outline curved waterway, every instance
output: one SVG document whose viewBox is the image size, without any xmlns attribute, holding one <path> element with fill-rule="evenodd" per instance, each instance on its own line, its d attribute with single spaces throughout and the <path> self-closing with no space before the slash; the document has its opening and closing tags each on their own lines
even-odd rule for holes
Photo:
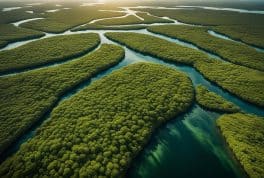
<svg viewBox="0 0 264 178">
<path fill-rule="evenodd" d="M 243 172 L 243 171 L 232 156 L 231 152 L 229 151 L 216 126 L 215 121 L 220 115 L 203 109 L 197 105 L 194 105 L 189 112 L 178 117 L 173 120 L 157 131 L 151 139 L 147 146 L 134 161 L 128 172 L 128 177 L 133 178 L 162 178 L 160 177 L 173 178 L 177 177 L 182 178 L 231 178 L 241 178 L 246 177 Z"/>
<path fill-rule="evenodd" d="M 264 49 L 262 48 L 261 48 L 248 44 L 241 41 L 235 40 L 228 36 L 221 33 L 216 32 L 212 30 L 208 30 L 208 33 L 213 36 L 219 38 L 230 41 L 238 43 L 249 46 L 249 47 L 253 48 L 257 51 L 260 52 L 264 52 Z"/>
<path fill-rule="evenodd" d="M 226 11 L 229 11 L 241 13 L 245 13 L 260 14 L 264 14 L 264 11 L 262 10 L 249 10 L 245 9 L 231 8 L 225 8 L 217 7 L 201 6 L 177 6 L 175 7 L 182 8 L 198 8 L 208 10 Z"/>
<path fill-rule="evenodd" d="M 43 18 L 32 18 L 30 19 L 23 20 L 16 22 L 12 23 L 13 25 L 18 27 L 20 25 L 27 22 L 38 20 L 45 19 Z"/>
<path fill-rule="evenodd" d="M 176 38 L 171 38 L 164 35 L 157 34 L 150 32 L 145 29 L 141 29 L 139 30 L 118 30 L 118 32 L 134 32 L 143 34 L 150 35 L 169 41 L 186 47 L 198 50 L 208 55 L 208 56 L 224 62 L 226 61 L 219 56 L 202 49 L 195 45 L 191 43 L 180 40 Z M 75 31 L 73 32 L 69 30 L 65 32 L 57 34 L 47 33 L 44 34 L 46 35 L 40 38 L 29 40 L 19 42 L 11 43 L 7 46 L 4 48 L 0 49 L 0 51 L 3 50 L 8 50 L 13 49 L 31 42 L 38 40 L 55 36 L 66 35 L 76 34 L 89 33 L 98 33 L 101 37 L 102 40 L 103 38 L 103 34 L 107 32 L 117 32 L 117 30 L 95 30 Z M 32 67 L 15 71 L 5 73 L 1 75 L 0 74 L 0 78 L 2 76 L 14 75 L 36 69 L 44 68 L 45 67 L 49 67 L 57 65 L 62 64 L 71 60 L 73 59 L 66 59 L 68 60 L 64 60 L 56 62 L 50 62 L 50 63 L 34 67 Z"/>
<path fill-rule="evenodd" d="M 146 147 L 135 159 L 128 172 L 127 176 L 132 178 L 141 177 L 147 178 L 150 177 L 156 178 L 164 177 L 168 178 L 173 177 L 196 177 L 200 178 L 245 177 L 242 171 L 225 144 L 221 136 L 218 132 L 215 121 L 221 114 L 208 111 L 194 104 L 192 108 L 186 113 L 174 119 L 159 129 L 155 133 Z M 194 86 L 201 84 L 205 86 L 210 90 L 218 94 L 228 100 L 236 104 L 245 112 L 264 116 L 264 110 L 248 103 L 225 91 L 208 81 L 198 72 L 192 67 L 165 62 L 159 59 L 141 54 L 131 50 L 124 46 L 125 52 L 125 58 L 117 65 L 97 75 L 90 80 L 80 84 L 76 88 L 69 92 L 64 94 L 58 101 L 55 107 L 78 92 L 82 89 L 89 86 L 93 82 L 109 74 L 113 71 L 136 62 L 152 62 L 174 68 L 187 74 L 191 79 Z M 1 162 L 16 152 L 19 148 L 21 144 L 34 136 L 37 128 L 50 118 L 50 114 L 52 111 L 51 109 L 47 114 L 24 135 L 4 154 L 6 158 L 1 158 Z M 80 33 L 95 32 L 99 33 L 101 39 L 101 43 L 110 43 L 120 45 L 105 38 L 104 33 L 116 30 L 88 30 L 86 31 L 74 32 L 68 31 L 61 34 L 47 34 L 46 36 L 64 35 Z M 153 34 L 145 30 L 133 30 L 133 32 L 143 33 L 153 35 Z M 158 35 L 154 35 L 159 37 L 176 43 L 175 39 L 171 39 Z M 184 42 L 180 45 L 190 45 Z"/>
</svg>

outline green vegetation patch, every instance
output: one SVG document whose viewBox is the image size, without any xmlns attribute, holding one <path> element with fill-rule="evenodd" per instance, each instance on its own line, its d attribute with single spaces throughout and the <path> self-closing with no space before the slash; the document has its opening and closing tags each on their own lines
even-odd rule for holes
<svg viewBox="0 0 264 178">
<path fill-rule="evenodd" d="M 147 9 L 134 9 L 144 11 L 157 16 L 162 17 L 166 16 L 176 20 L 178 20 L 185 23 L 194 24 L 214 26 L 219 25 L 251 25 L 253 26 L 257 24 L 258 25 L 264 25 L 263 16 L 262 14 L 242 13 L 227 11 L 208 10 L 196 8 L 196 9 L 191 8 L 187 9 L 168 10 L 156 9 L 149 9 L 145 8 Z"/>
<path fill-rule="evenodd" d="M 10 24 L 0 24 L 0 48 L 4 47 L 9 43 L 14 42 L 31 39 L 37 38 L 41 37 L 45 35 L 43 32 L 39 32 L 34 30 L 22 28 L 16 27 L 14 25 Z"/>
<path fill-rule="evenodd" d="M 7 24 L 15 22 L 22 20 L 33 18 L 42 17 L 42 15 L 36 14 L 31 14 L 26 12 L 26 9 L 22 8 L 22 9 L 15 10 L 3 12 L 1 8 L 0 13 L 0 24 Z"/>
<path fill-rule="evenodd" d="M 100 7 L 95 6 L 91 7 L 84 7 L 76 6 L 71 9 L 63 9 L 59 11 L 51 13 L 46 14 L 46 19 L 36 20 L 21 24 L 22 27 L 24 27 L 42 31 L 53 33 L 60 33 L 72 28 L 89 22 L 96 19 L 102 18 L 119 16 L 123 15 L 123 13 L 115 12 L 111 12 L 99 11 Z"/>
<path fill-rule="evenodd" d="M 197 27 L 182 25 L 168 25 L 164 26 L 153 26 L 148 28 L 149 31 L 160 34 L 190 42 L 200 47 L 201 48 L 216 54 L 229 61 L 236 64 L 264 71 L 264 53 L 259 52 L 252 48 L 246 45 L 223 39 L 219 38 L 213 36 L 208 33 L 208 28 L 201 27 Z"/>
<path fill-rule="evenodd" d="M 56 66 L 34 70 L 16 75 L 7 77 L 0 77 L 0 96 L 1 100 L 0 107 L 0 154 L 6 149 L 29 128 L 43 117 L 56 103 L 61 96 L 83 82 L 88 80 L 96 74 L 118 63 L 124 57 L 124 53 L 123 49 L 114 45 L 102 45 L 98 50 L 79 59 Z"/>
<path fill-rule="evenodd" d="M 95 22 L 94 24 L 99 25 L 105 25 L 103 26 L 108 25 L 108 26 L 111 25 L 126 25 L 135 24 L 139 24 L 143 22 L 143 20 L 141 20 L 135 16 L 134 15 L 130 15 L 125 17 L 120 18 L 106 19 Z"/>
<path fill-rule="evenodd" d="M 215 93 L 208 90 L 205 86 L 200 85 L 196 87 L 196 100 L 201 106 L 214 111 L 217 111 L 231 113 L 235 113 L 240 111 L 240 108 L 234 104 L 226 100 L 220 96 Z"/>
<path fill-rule="evenodd" d="M 145 20 L 142 20 L 137 17 L 133 15 L 129 15 L 129 16 L 123 18 L 119 18 L 109 19 L 101 20 L 94 23 L 97 25 L 123 25 L 140 24 L 144 24 L 161 23 L 170 23 L 174 22 L 172 21 L 149 15 L 146 13 L 141 12 L 136 14 Z"/>
<path fill-rule="evenodd" d="M 137 30 L 144 29 L 148 26 L 146 25 L 133 25 L 117 26 L 111 26 L 97 25 L 91 24 L 87 24 L 83 26 L 81 26 L 70 30 L 72 31 L 76 31 L 93 30 Z"/>
<path fill-rule="evenodd" d="M 220 61 L 210 58 L 202 52 L 173 43 L 159 38 L 148 35 L 128 32 L 113 32 L 104 34 L 110 39 L 127 46 L 132 49 L 136 51 L 140 52 L 144 54 L 154 56 L 166 61 L 181 63 L 190 65 L 194 67 L 203 74 L 206 78 L 232 93 L 245 100 L 259 106 L 264 107 L 264 90 L 263 92 L 264 84 L 264 72 L 259 71 L 233 64 Z"/>
<path fill-rule="evenodd" d="M 264 25 L 253 25 L 255 26 L 249 25 L 245 25 L 241 26 L 237 25 L 233 25 L 228 26 L 220 26 L 212 27 L 212 29 L 218 32 L 226 35 L 231 37 L 233 39 L 241 41 L 245 43 L 263 48 L 264 48 L 264 40 L 260 40 L 263 39 L 264 39 L 264 32 L 263 34 L 264 29 Z"/>
<path fill-rule="evenodd" d="M 165 19 L 155 16 L 152 15 L 144 12 L 138 12 L 137 15 L 144 19 L 144 23 L 150 23 L 148 24 L 155 23 L 173 23 L 174 21 L 166 19 Z"/>
<path fill-rule="evenodd" d="M 104 34 L 108 38 L 112 40 L 127 46 L 132 49 L 139 52 L 166 60 L 176 62 L 183 64 L 188 64 L 192 65 L 197 61 L 204 60 L 208 58 L 207 55 L 200 52 L 196 50 L 191 49 L 187 47 L 181 46 L 171 42 L 149 35 L 137 33 L 129 32 L 108 32 Z"/>
<path fill-rule="evenodd" d="M 259 39 L 263 39 L 264 23 L 262 14 L 241 13 L 226 11 L 209 10 L 201 9 L 191 9 L 193 8 L 187 9 L 169 10 L 153 9 L 149 9 L 135 9 L 138 10 L 145 11 L 157 16 L 161 17 L 166 16 L 179 21 L 186 23 L 212 26 L 213 29 L 221 33 L 223 33 L 236 39 L 254 45 L 264 48 L 263 40 Z M 249 7 L 249 3 L 246 7 Z"/>
<path fill-rule="evenodd" d="M 27 68 L 41 66 L 49 63 L 61 61 L 65 60 L 82 55 L 90 51 L 96 47 L 100 43 L 100 39 L 98 35 L 99 34 L 90 33 L 86 34 L 82 34 L 59 36 L 53 37 L 40 40 L 29 43 L 14 49 L 2 51 L 0 53 L 0 57 L 1 61 L 0 66 L 0 73 L 4 73 L 12 71 L 27 69 Z"/>
<path fill-rule="evenodd" d="M 144 146 L 155 129 L 168 120 L 174 118 L 180 113 L 184 112 L 191 104 L 193 100 L 193 89 L 191 81 L 187 76 L 170 68 L 155 64 L 147 63 L 138 63 L 123 68 L 95 82 L 71 98 L 62 102 L 59 106 L 55 108 L 51 115 L 51 119 L 42 126 L 35 137 L 23 145 L 17 153 L 1 165 L 0 172 L 0 176 L 12 177 L 18 175 L 24 177 L 30 176 L 43 177 L 110 177 L 122 177 L 129 166 L 132 160 Z"/>
<path fill-rule="evenodd" d="M 221 128 L 220 129 L 228 144 L 246 172 L 251 178 L 259 178 L 263 177 L 264 173 L 264 118 L 259 117 L 252 115 L 238 113 L 236 114 L 230 114 L 221 116 L 217 121 L 217 125 Z"/>
<path fill-rule="evenodd" d="M 264 107 L 264 89 L 263 91 L 264 85 L 264 72 L 259 71 L 236 65 L 229 63 L 224 63 L 219 61 L 213 60 L 208 61 L 201 61 L 195 64 L 195 68 L 206 77 L 206 78 L 239 97 L 249 102 L 259 106 Z"/>
</svg>

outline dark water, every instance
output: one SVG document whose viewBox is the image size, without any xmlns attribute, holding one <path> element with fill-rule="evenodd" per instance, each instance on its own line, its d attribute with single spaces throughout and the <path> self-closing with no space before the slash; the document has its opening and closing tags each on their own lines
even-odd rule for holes
<svg viewBox="0 0 264 178">
<path fill-rule="evenodd" d="M 249 44 L 247 44 L 241 41 L 233 39 L 230 37 L 220 33 L 210 30 L 208 30 L 208 33 L 213 36 L 219 38 L 230 41 L 242 44 L 250 47 L 255 49 L 256 51 L 260 52 L 264 52 L 264 49 L 259 47 L 254 46 Z"/>
<path fill-rule="evenodd" d="M 216 127 L 215 121 L 219 114 L 203 110 L 203 109 L 196 105 L 189 112 L 180 117 L 176 118 L 165 126 L 158 130 L 144 150 L 134 161 L 128 173 L 128 177 L 133 178 L 162 178 L 160 177 L 169 178 L 237 178 L 244 177 L 239 167 L 230 154 Z"/>
<path fill-rule="evenodd" d="M 174 119 L 156 132 L 141 154 L 137 156 L 128 172 L 128 177 L 133 178 L 193 178 L 237 178 L 244 177 L 243 172 L 240 168 L 225 144 L 216 126 L 216 120 L 220 115 L 216 113 L 204 110 L 195 104 L 187 113 Z M 169 63 L 163 61 L 149 56 L 145 56 L 125 48 L 126 55 L 125 59 L 115 66 L 99 74 L 90 80 L 82 84 L 74 90 L 68 93 L 60 98 L 58 104 L 62 101 L 69 98 L 80 90 L 88 86 L 92 82 L 97 80 L 107 75 L 116 70 L 133 63 L 138 62 L 152 62 L 174 68 L 187 74 L 191 79 L 194 86 L 201 84 L 205 86 L 210 90 L 218 94 L 228 100 L 240 106 L 243 111 L 264 116 L 263 110 L 242 100 L 223 90 L 219 87 L 206 80 L 201 74 L 191 67 L 187 66 L 181 66 Z M 36 129 L 42 124 L 42 122 L 48 119 L 50 113 L 47 114 L 40 123 L 21 138 L 10 150 L 8 156 L 13 154 L 19 149 L 20 145 L 29 139 L 34 137 Z M 103 36 L 104 31 L 99 31 L 102 43 L 113 43 Z M 183 43 L 182 45 L 188 46 L 188 44 Z M 145 31 L 142 33 L 149 33 Z M 211 55 L 212 57 L 218 57 Z"/>
</svg>

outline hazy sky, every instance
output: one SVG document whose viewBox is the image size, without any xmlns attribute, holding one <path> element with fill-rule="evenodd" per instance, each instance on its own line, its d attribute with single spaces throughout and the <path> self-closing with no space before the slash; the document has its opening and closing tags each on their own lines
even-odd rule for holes
<svg viewBox="0 0 264 178">
<path fill-rule="evenodd" d="M 193 2 L 197 1 L 200 2 L 198 1 L 203 2 L 203 1 L 212 2 L 220 2 L 225 1 L 230 2 L 234 1 L 232 2 L 246 2 L 244 1 L 250 2 L 255 1 L 264 2 L 264 0 L 192 0 Z M 0 0 L 1 1 L 10 2 L 8 1 L 13 1 L 24 2 L 28 1 L 35 2 L 40 2 L 40 1 L 44 2 L 48 2 L 65 1 L 77 1 L 75 0 Z M 108 2 L 121 1 L 129 1 L 127 0 L 78 0 L 80 1 L 91 2 L 104 1 Z M 152 1 L 159 2 L 170 1 L 174 2 L 179 1 L 191 1 L 189 0 L 142 0 L 145 1 Z M 134 1 L 136 0 L 131 0 Z M 137 0 L 139 1 L 141 0 Z"/>
<path fill-rule="evenodd" d="M 64 2 L 62 1 L 69 2 L 88 2 L 120 2 L 124 1 L 141 2 L 160 2 L 188 2 L 186 1 L 191 2 L 259 2 L 264 3 L 264 0 L 0 0 L 0 2 Z"/>
</svg>

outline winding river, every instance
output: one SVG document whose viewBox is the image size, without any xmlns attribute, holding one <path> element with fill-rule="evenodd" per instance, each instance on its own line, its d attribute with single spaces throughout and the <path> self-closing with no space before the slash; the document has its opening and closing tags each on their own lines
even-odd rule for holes
<svg viewBox="0 0 264 178">
<path fill-rule="evenodd" d="M 148 8 L 151 9 L 168 10 L 186 9 L 190 10 L 197 9 L 197 8 L 202 9 L 218 11 L 228 11 L 241 13 L 245 13 L 260 14 L 264 14 L 264 11 L 262 10 L 249 10 L 245 9 L 231 8 L 212 7 L 206 6 L 189 6 L 183 5 L 179 5 L 174 7 L 169 7 L 153 6 L 137 6 L 132 8 L 140 9 L 144 9 Z"/>
<path fill-rule="evenodd" d="M 226 145 L 217 128 L 215 121 L 221 114 L 206 110 L 194 103 L 188 112 L 174 119 L 161 128 L 157 130 L 144 150 L 135 159 L 128 172 L 128 177 L 133 178 L 143 177 L 146 178 L 154 178 L 167 177 L 165 178 L 182 177 L 211 178 L 234 177 L 238 178 L 246 177 Z M 57 103 L 56 106 L 60 104 L 60 102 L 69 98 L 84 88 L 88 86 L 93 82 L 109 74 L 113 71 L 133 63 L 140 62 L 153 62 L 173 68 L 183 72 L 190 77 L 194 86 L 201 84 L 205 86 L 210 90 L 218 94 L 228 100 L 236 104 L 245 112 L 254 114 L 264 116 L 264 110 L 246 102 L 231 94 L 223 90 L 219 87 L 206 80 L 200 73 L 190 66 L 180 65 L 169 63 L 153 57 L 140 54 L 122 45 L 125 50 L 125 58 L 117 65 L 103 72 L 81 84 L 70 92 L 64 94 Z M 12 43 L 0 50 L 12 49 L 32 41 L 41 39 L 57 35 L 68 35 L 72 34 L 94 32 L 99 34 L 101 39 L 101 43 L 107 43 L 121 45 L 107 39 L 103 33 L 118 30 L 87 30 L 75 32 L 67 31 L 60 34 L 52 34 L 46 33 L 45 37 L 37 39 L 20 42 Z M 21 144 L 34 136 L 37 128 L 41 126 L 42 123 L 50 118 L 51 109 L 47 114 L 13 145 L 13 147 L 4 154 L 5 156 L 2 161 L 16 152 Z M 198 47 L 192 44 L 179 40 L 152 33 L 144 29 L 145 30 L 131 30 L 129 31 L 156 36 L 180 45 L 199 50 L 204 53 L 217 60 L 224 60 L 218 56 L 202 50 Z M 57 65 L 68 61 L 64 61 L 58 64 L 51 64 L 40 67 L 51 67 Z M 19 72 L 12 74 L 14 75 L 19 74 Z"/>
</svg>

